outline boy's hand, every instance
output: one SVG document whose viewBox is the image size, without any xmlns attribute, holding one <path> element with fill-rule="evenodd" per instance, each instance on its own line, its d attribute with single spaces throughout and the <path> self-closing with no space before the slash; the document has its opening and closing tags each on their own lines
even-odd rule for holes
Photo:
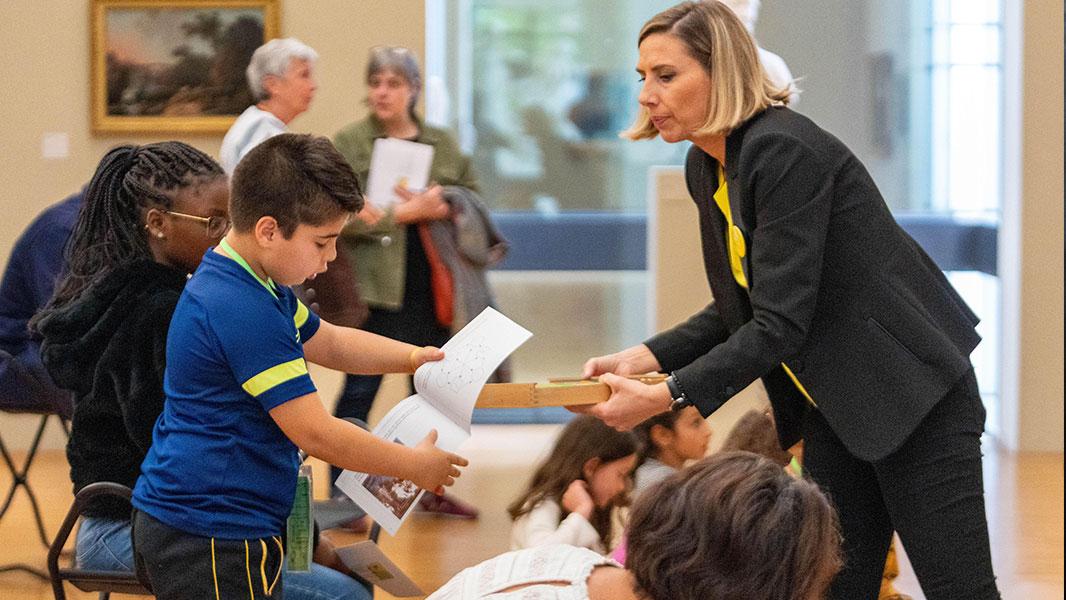
<svg viewBox="0 0 1066 600">
<path fill-rule="evenodd" d="M 567 512 L 580 514 L 587 520 L 591 518 L 592 513 L 596 505 L 589 492 L 587 483 L 583 480 L 574 480 L 568 487 L 561 499 L 562 506 Z"/>
<path fill-rule="evenodd" d="M 409 358 L 412 373 L 427 362 L 432 362 L 442 360 L 445 356 L 443 351 L 438 348 L 431 346 L 424 346 L 426 347 L 416 348 L 411 351 Z"/>
<path fill-rule="evenodd" d="M 443 494 L 443 488 L 454 484 L 455 479 L 461 475 L 457 466 L 468 466 L 468 461 L 464 458 L 438 448 L 435 445 L 438 435 L 436 430 L 431 430 L 427 435 L 415 448 L 416 458 L 411 469 L 412 475 L 409 479 L 421 488 L 438 495 Z"/>
</svg>

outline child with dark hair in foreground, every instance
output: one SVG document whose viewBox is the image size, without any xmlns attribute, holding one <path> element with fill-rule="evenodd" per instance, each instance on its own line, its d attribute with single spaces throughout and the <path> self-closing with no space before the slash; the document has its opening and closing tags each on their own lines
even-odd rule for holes
<svg viewBox="0 0 1066 600">
<path fill-rule="evenodd" d="M 462 571 L 426 600 L 472 600 L 519 597 L 525 600 L 698 600 L 716 599 L 757 600 L 815 600 L 824 598 L 829 585 L 841 566 L 840 539 L 836 515 L 825 495 L 811 482 L 790 477 L 776 463 L 747 452 L 726 452 L 713 455 L 673 475 L 648 490 L 635 502 L 630 523 L 628 560 L 625 567 L 587 549 L 564 545 L 545 546 L 507 553 Z"/>
<path fill-rule="evenodd" d="M 786 451 L 780 445 L 772 414 L 769 410 L 761 411 L 753 409 L 744 414 L 736 423 L 722 447 L 722 451 L 741 450 L 759 454 L 785 467 L 786 471 L 794 477 L 802 477 L 802 441 Z M 878 600 L 911 600 L 910 596 L 899 591 L 895 586 L 895 580 L 899 574 L 899 565 L 893 540 L 889 547 L 878 596 Z"/>
<path fill-rule="evenodd" d="M 233 228 L 212 251 L 207 252 L 179 299 L 167 336 L 164 410 L 158 421 L 133 494 L 135 556 L 144 565 L 157 598 L 278 598 L 282 596 L 283 529 L 292 505 L 299 462 L 297 448 L 342 468 L 408 479 L 431 491 L 453 483 L 466 460 L 436 448 L 433 431 L 414 449 L 380 439 L 353 424 L 328 415 L 307 372 L 305 358 L 332 369 L 361 373 L 412 372 L 421 364 L 444 357 L 440 349 L 416 347 L 362 331 L 330 325 L 309 311 L 289 288 L 321 272 L 336 255 L 336 239 L 363 200 L 353 171 L 326 138 L 282 133 L 250 151 L 237 167 L 232 181 L 229 213 Z"/>
</svg>

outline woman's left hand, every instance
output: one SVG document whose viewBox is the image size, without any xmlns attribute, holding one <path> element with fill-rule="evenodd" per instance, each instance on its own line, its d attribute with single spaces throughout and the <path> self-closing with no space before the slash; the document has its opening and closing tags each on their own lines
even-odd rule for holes
<svg viewBox="0 0 1066 600">
<path fill-rule="evenodd" d="M 450 215 L 450 205 L 443 198 L 443 188 L 439 185 L 433 185 L 425 190 L 418 192 L 413 191 L 401 185 L 397 185 L 394 189 L 395 193 L 402 199 L 396 210 L 402 210 L 405 214 L 402 220 L 406 222 L 418 222 L 445 219 Z"/>
<path fill-rule="evenodd" d="M 607 372 L 599 377 L 599 381 L 608 385 L 612 393 L 606 402 L 592 405 L 569 407 L 572 411 L 592 415 L 600 419 L 606 424 L 620 431 L 629 430 L 647 419 L 670 409 L 671 399 L 670 393 L 665 383 L 650 385 Z"/>
<path fill-rule="evenodd" d="M 368 201 L 366 201 L 363 207 L 356 215 L 356 217 L 368 226 L 374 226 L 381 220 L 384 215 L 383 211 Z"/>
</svg>

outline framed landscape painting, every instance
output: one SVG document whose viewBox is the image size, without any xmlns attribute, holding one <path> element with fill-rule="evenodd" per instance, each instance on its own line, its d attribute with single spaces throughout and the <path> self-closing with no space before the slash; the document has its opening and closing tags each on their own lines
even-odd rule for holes
<svg viewBox="0 0 1066 600">
<path fill-rule="evenodd" d="M 238 115 L 253 102 L 246 82 L 245 71 L 254 50 L 266 41 L 279 35 L 279 0 L 92 0 L 91 109 L 93 131 L 99 133 L 221 133 L 226 131 Z"/>
</svg>

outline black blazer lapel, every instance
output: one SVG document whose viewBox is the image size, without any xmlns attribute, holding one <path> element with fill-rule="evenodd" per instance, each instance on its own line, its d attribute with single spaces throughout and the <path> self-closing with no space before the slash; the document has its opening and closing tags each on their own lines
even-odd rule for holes
<svg viewBox="0 0 1066 600">
<path fill-rule="evenodd" d="M 750 120 L 728 136 L 726 140 L 726 158 L 725 173 L 728 184 L 730 211 L 734 223 L 742 232 L 746 248 L 746 252 L 742 260 L 742 267 L 750 286 L 754 285 L 753 275 L 750 266 L 750 258 L 752 254 L 752 245 L 753 237 L 751 233 L 756 225 L 754 204 L 747 201 L 746 192 L 736 167 L 738 163 L 745 133 Z"/>
<path fill-rule="evenodd" d="M 726 221 L 714 201 L 713 196 L 718 187 L 717 170 L 718 162 L 694 145 L 690 150 L 686 172 L 689 189 L 698 211 L 705 271 L 722 319 L 730 332 L 734 331 L 751 318 L 751 307 L 746 291 L 736 284 L 731 271 L 726 240 Z"/>
</svg>

